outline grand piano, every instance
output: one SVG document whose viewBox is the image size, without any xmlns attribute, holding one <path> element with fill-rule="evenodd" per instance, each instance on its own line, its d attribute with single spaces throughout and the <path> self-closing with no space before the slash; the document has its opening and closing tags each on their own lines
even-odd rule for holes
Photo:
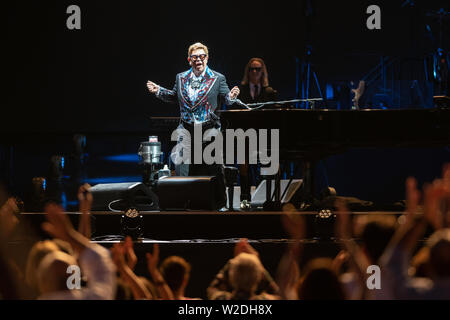
<svg viewBox="0 0 450 320">
<path fill-rule="evenodd" d="M 313 192 L 314 178 L 312 174 L 314 165 L 318 161 L 331 155 L 345 152 L 348 148 L 371 147 L 417 147 L 450 146 L 450 109 L 440 108 L 427 109 L 363 110 L 291 109 L 237 110 L 226 110 L 219 112 L 223 129 L 280 129 L 280 160 L 291 161 L 297 161 L 303 165 L 303 176 L 302 199 L 307 204 L 312 202 L 314 198 Z M 279 206 L 279 200 L 277 196 L 275 207 Z M 279 184 L 275 186 L 279 189 Z"/>
</svg>

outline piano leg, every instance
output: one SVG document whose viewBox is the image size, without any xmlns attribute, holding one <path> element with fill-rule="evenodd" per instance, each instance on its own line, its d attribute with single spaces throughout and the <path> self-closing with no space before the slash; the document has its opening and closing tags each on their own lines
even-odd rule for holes
<svg viewBox="0 0 450 320">
<path fill-rule="evenodd" d="M 276 176 L 275 177 L 275 192 L 274 190 L 275 196 L 275 203 L 279 204 L 281 208 L 281 201 L 280 197 L 281 183 L 280 170 L 278 170 L 278 172 Z"/>
<path fill-rule="evenodd" d="M 263 206 L 263 210 L 266 211 L 281 211 L 282 207 L 281 205 L 280 192 L 281 187 L 280 172 L 278 168 L 278 173 L 274 176 L 267 176 L 265 177 L 266 181 L 266 200 Z M 272 197 L 272 180 L 275 180 L 274 194 Z"/>
<path fill-rule="evenodd" d="M 314 196 L 314 173 L 316 162 L 315 160 L 302 160 L 302 172 L 303 178 L 302 176 L 303 181 L 300 193 L 300 202 L 298 206 L 299 209 L 305 211 L 313 209 L 317 201 Z"/>
</svg>

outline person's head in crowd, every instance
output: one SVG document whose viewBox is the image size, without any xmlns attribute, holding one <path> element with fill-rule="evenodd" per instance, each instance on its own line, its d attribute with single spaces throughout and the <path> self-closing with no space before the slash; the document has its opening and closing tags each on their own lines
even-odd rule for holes
<svg viewBox="0 0 450 320">
<path fill-rule="evenodd" d="M 244 73 L 243 79 L 241 83 L 242 85 L 246 85 L 250 83 L 257 85 L 261 85 L 263 87 L 269 87 L 268 72 L 266 66 L 264 62 L 261 58 L 255 58 L 250 59 L 245 68 Z"/>
<path fill-rule="evenodd" d="M 49 294 L 57 292 L 64 291 L 69 289 L 67 285 L 68 273 L 67 274 L 68 267 L 74 265 L 78 265 L 75 257 L 61 251 L 57 250 L 49 253 L 43 258 L 39 265 L 37 272 L 37 282 L 40 294 Z"/>
<path fill-rule="evenodd" d="M 170 256 L 163 261 L 160 266 L 160 272 L 170 288 L 176 296 L 181 294 L 182 295 L 188 283 L 190 275 L 191 266 L 186 260 L 179 256 Z"/>
<path fill-rule="evenodd" d="M 332 260 L 328 258 L 316 258 L 307 263 L 304 272 L 304 276 L 300 279 L 298 287 L 298 296 L 300 300 L 344 300 L 345 298 L 344 290 L 337 276 L 332 268 Z"/>
<path fill-rule="evenodd" d="M 243 292 L 251 294 L 254 294 L 261 279 L 264 271 L 264 267 L 258 257 L 254 254 L 245 253 L 241 253 L 234 258 L 230 260 L 229 279 L 231 284 L 235 291 Z"/>
<path fill-rule="evenodd" d="M 56 239 L 52 240 L 48 240 L 40 241 L 34 244 L 29 253 L 27 259 L 25 273 L 25 279 L 28 285 L 34 290 L 38 290 L 37 276 L 36 272 L 41 262 L 46 255 L 52 252 L 61 251 L 66 253 L 72 256 L 73 252 L 69 244 L 63 241 Z"/>
<path fill-rule="evenodd" d="M 442 278 L 450 278 L 450 228 L 445 228 L 437 231 L 433 233 L 429 239 L 427 244 L 429 248 L 429 256 L 430 270 L 433 277 L 437 279 Z"/>
<path fill-rule="evenodd" d="M 361 235 L 363 245 L 363 249 L 366 255 L 372 263 L 377 263 L 395 232 L 395 228 L 393 224 L 385 223 L 378 221 L 373 221 L 366 224 Z"/>
<path fill-rule="evenodd" d="M 362 215 L 354 218 L 353 231 L 356 237 L 361 239 L 361 246 L 364 253 L 372 264 L 376 264 L 386 248 L 395 232 L 397 220 L 395 216 L 387 215 Z"/>
</svg>

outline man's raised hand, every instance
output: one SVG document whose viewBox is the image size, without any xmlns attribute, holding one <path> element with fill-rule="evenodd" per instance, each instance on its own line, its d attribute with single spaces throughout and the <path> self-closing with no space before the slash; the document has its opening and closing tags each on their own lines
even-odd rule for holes
<svg viewBox="0 0 450 320">
<path fill-rule="evenodd" d="M 69 219 L 69 218 L 63 211 L 62 207 L 58 205 L 54 204 L 48 204 L 45 208 L 46 215 L 47 221 L 42 224 L 42 229 L 46 232 L 53 237 L 69 242 L 72 237 L 71 233 L 74 231 L 72 224 Z"/>
<path fill-rule="evenodd" d="M 147 87 L 148 89 L 151 93 L 156 94 L 158 92 L 159 88 L 160 87 L 156 84 L 150 81 L 147 82 Z"/>
<path fill-rule="evenodd" d="M 85 184 L 80 187 L 78 191 L 79 209 L 82 214 L 79 224 L 78 231 L 84 236 L 89 239 L 91 238 L 91 228 L 90 213 L 92 205 L 93 199 L 92 193 L 90 191 L 91 186 L 89 184 Z"/>
<path fill-rule="evenodd" d="M 133 248 L 133 242 L 130 236 L 127 236 L 125 239 L 124 246 L 124 250 L 127 262 L 127 264 L 130 268 L 133 271 L 138 261 L 137 257 Z"/>
<path fill-rule="evenodd" d="M 153 275 L 157 270 L 158 272 L 158 268 L 157 268 L 159 260 L 159 246 L 156 242 L 153 246 L 153 254 L 149 253 L 150 252 L 146 253 L 147 263 L 148 268 L 151 275 Z"/>
<path fill-rule="evenodd" d="M 83 213 L 89 214 L 91 210 L 93 199 L 92 193 L 90 191 L 91 186 L 88 184 L 83 184 L 83 185 L 79 187 L 79 188 L 77 196 L 79 201 L 79 204 L 80 212 Z"/>
<path fill-rule="evenodd" d="M 232 88 L 230 92 L 230 99 L 236 99 L 237 97 L 240 93 L 240 91 L 238 87 L 236 86 Z"/>
</svg>

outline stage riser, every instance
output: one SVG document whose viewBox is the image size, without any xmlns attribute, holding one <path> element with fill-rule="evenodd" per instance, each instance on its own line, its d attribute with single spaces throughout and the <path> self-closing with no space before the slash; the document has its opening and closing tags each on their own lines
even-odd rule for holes
<svg viewBox="0 0 450 320">
<path fill-rule="evenodd" d="M 280 214 L 223 214 L 218 212 L 209 214 L 182 213 L 178 214 L 171 213 L 167 214 L 162 213 L 158 214 L 143 214 L 143 219 L 144 231 L 143 238 L 162 240 L 201 239 L 218 239 L 241 238 L 264 239 L 286 239 L 288 236 L 282 227 Z M 101 236 L 121 234 L 121 214 L 94 214 L 92 220 L 93 238 Z M 35 230 L 41 236 L 46 236 L 40 229 L 41 224 L 45 221 L 45 214 L 25 214 L 23 218 L 31 228 Z M 305 220 L 307 224 L 308 238 L 319 236 L 314 215 L 305 215 Z M 78 226 L 79 214 L 69 214 L 70 217 L 75 226 Z M 331 223 L 324 232 L 329 231 L 329 236 L 332 236 L 333 230 Z"/>
</svg>

